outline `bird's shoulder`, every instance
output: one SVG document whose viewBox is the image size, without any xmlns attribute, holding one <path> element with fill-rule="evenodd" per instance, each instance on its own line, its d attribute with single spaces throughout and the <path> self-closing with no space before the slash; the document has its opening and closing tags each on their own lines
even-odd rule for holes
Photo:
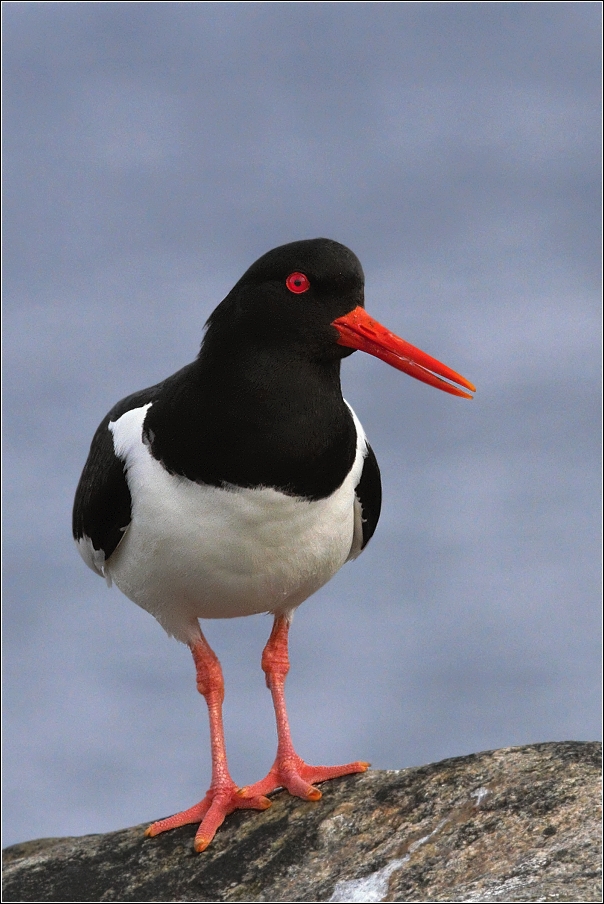
<svg viewBox="0 0 604 904">
<path fill-rule="evenodd" d="M 365 547 L 375 532 L 381 511 L 382 493 L 380 470 L 373 450 L 370 444 L 365 439 L 366 449 L 361 474 L 355 489 L 355 522 L 353 543 L 349 559 L 355 559 Z"/>
<path fill-rule="evenodd" d="M 125 460 L 116 454 L 113 436 L 110 426 L 130 411 L 146 406 L 156 401 L 166 389 L 186 377 L 190 365 L 163 381 L 131 394 L 117 402 L 102 420 L 93 437 L 87 459 L 76 490 L 72 519 L 72 533 L 84 560 L 97 573 L 104 574 L 104 563 L 116 549 L 131 521 L 131 497 L 125 473 Z"/>
</svg>

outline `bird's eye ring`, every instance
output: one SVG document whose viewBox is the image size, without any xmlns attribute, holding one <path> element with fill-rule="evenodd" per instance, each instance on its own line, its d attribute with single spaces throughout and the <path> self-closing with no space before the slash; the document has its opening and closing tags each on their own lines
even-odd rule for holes
<svg viewBox="0 0 604 904">
<path fill-rule="evenodd" d="M 299 294 L 306 292 L 310 287 L 310 282 L 307 276 L 300 272 L 293 272 L 286 278 L 286 286 L 292 293 Z"/>
</svg>

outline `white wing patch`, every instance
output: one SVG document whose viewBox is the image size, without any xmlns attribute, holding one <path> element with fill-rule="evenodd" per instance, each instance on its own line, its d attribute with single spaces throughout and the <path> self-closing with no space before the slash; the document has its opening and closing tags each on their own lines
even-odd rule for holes
<svg viewBox="0 0 604 904">
<path fill-rule="evenodd" d="M 353 469 L 356 473 L 356 480 L 355 489 L 361 477 L 364 460 L 367 454 L 367 440 L 362 426 L 351 406 L 344 400 L 350 411 L 354 421 L 357 437 L 357 450 Z M 354 502 L 354 520 L 353 539 L 347 561 L 353 560 L 359 556 L 363 548 L 363 531 L 362 526 L 363 522 L 362 511 L 362 506 L 355 493 Z M 359 469 L 359 458 L 361 465 Z"/>
<path fill-rule="evenodd" d="M 105 566 L 105 554 L 103 550 L 96 550 L 93 545 L 92 541 L 87 535 L 83 535 L 79 540 L 76 540 L 76 545 L 80 554 L 86 565 L 99 575 L 105 578 L 108 586 L 112 587 L 112 581 L 111 576 Z"/>
</svg>

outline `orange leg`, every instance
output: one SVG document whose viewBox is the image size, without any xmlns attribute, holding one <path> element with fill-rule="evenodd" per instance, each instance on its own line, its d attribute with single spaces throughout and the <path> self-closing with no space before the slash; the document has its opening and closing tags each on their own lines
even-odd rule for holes
<svg viewBox="0 0 604 904">
<path fill-rule="evenodd" d="M 224 682 L 219 660 L 202 635 L 191 647 L 196 669 L 198 691 L 204 696 L 208 707 L 210 726 L 212 766 L 212 775 L 210 787 L 204 798 L 196 805 L 171 817 L 154 823 L 146 831 L 146 836 L 154 836 L 170 829 L 193 823 L 200 823 L 194 842 L 195 851 L 200 852 L 207 848 L 225 817 L 238 808 L 250 808 L 264 810 L 270 806 L 270 801 L 262 795 L 247 795 L 243 797 L 230 775 L 227 762 L 222 715 L 222 705 L 224 697 Z"/>
<path fill-rule="evenodd" d="M 284 692 L 285 679 L 289 670 L 288 641 L 289 622 L 284 616 L 276 616 L 270 637 L 262 654 L 262 668 L 266 675 L 266 683 L 272 695 L 276 718 L 278 739 L 277 755 L 274 764 L 265 778 L 258 782 L 242 789 L 239 793 L 246 799 L 256 799 L 259 795 L 263 796 L 280 787 L 286 788 L 291 794 L 307 800 L 317 800 L 321 798 L 321 791 L 314 786 L 314 782 L 320 782 L 347 774 L 367 771 L 368 763 L 359 761 L 339 766 L 309 766 L 298 756 L 293 747 L 286 708 Z"/>
</svg>

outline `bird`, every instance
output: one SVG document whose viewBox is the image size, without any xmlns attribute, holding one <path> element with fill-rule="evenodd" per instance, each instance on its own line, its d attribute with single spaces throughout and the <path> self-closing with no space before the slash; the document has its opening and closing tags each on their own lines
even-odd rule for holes
<svg viewBox="0 0 604 904">
<path fill-rule="evenodd" d="M 226 817 L 236 809 L 267 809 L 271 793 L 280 787 L 307 801 L 322 797 L 317 784 L 336 777 L 365 771 L 370 764 L 362 760 L 335 766 L 312 766 L 303 761 L 293 746 L 283 689 L 289 669 L 288 634 L 295 609 L 366 548 L 380 517 L 382 491 L 379 465 L 356 414 L 341 394 L 341 361 L 359 349 L 426 383 L 458 397 L 472 398 L 475 386 L 459 374 L 386 329 L 365 310 L 363 268 L 352 250 L 331 239 L 317 238 L 286 243 L 267 252 L 252 264 L 210 315 L 197 358 L 165 380 L 121 399 L 107 414 L 96 431 L 75 493 L 72 533 L 85 564 L 158 620 L 167 633 L 191 648 L 198 690 L 206 701 L 210 723 L 211 781 L 206 795 L 189 809 L 147 827 L 149 838 L 179 826 L 197 824 L 194 849 L 205 851 Z M 220 663 L 202 631 L 199 619 L 233 618 L 269 612 L 275 619 L 260 662 L 275 710 L 278 752 L 266 777 L 246 787 L 236 786 L 228 767 L 222 713 L 224 680 Z"/>
</svg>

